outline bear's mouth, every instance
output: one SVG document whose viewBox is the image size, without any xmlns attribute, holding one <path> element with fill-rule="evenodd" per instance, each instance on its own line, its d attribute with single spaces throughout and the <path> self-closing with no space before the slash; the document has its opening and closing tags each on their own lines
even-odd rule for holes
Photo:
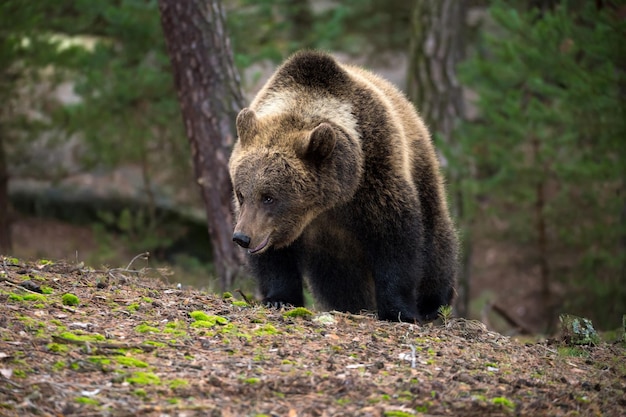
<svg viewBox="0 0 626 417">
<path fill-rule="evenodd" d="M 269 234 L 258 246 L 252 249 L 249 249 L 248 252 L 250 254 L 254 254 L 259 252 L 265 248 L 268 245 L 270 238 Z"/>
</svg>

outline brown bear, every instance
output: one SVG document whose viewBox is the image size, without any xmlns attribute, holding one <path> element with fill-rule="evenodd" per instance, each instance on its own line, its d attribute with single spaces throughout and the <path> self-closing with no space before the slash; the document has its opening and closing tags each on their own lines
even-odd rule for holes
<svg viewBox="0 0 626 417">
<path fill-rule="evenodd" d="M 259 285 L 266 306 L 303 305 L 303 278 L 307 282 L 320 308 L 350 312 L 377 311 L 379 319 L 415 322 L 434 320 L 440 306 L 450 304 L 454 293 L 458 243 L 447 205 L 442 176 L 428 131 L 410 102 L 390 83 L 361 68 L 341 64 L 328 54 L 315 51 L 304 51 L 295 54 L 280 66 L 247 108 L 242 110 L 236 120 L 238 136 L 229 163 L 235 198 L 236 219 L 233 240 L 247 250 L 248 264 Z"/>
</svg>

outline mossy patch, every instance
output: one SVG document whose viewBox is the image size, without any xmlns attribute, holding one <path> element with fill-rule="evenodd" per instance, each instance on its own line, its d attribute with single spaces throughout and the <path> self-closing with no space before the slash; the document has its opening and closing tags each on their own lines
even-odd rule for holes
<svg viewBox="0 0 626 417">
<path fill-rule="evenodd" d="M 257 336 L 261 336 L 274 335 L 281 333 L 271 324 L 267 323 L 259 327 L 258 329 L 254 330 L 254 334 Z"/>
<path fill-rule="evenodd" d="M 303 307 L 297 307 L 283 313 L 283 317 L 295 318 L 298 317 L 307 318 L 311 318 L 313 317 L 313 313 L 309 310 Z"/>
<path fill-rule="evenodd" d="M 79 341 L 90 342 L 103 341 L 107 339 L 102 335 L 98 333 L 90 334 L 75 334 L 71 332 L 63 332 L 58 335 L 63 339 Z"/>
<path fill-rule="evenodd" d="M 126 381 L 131 384 L 138 385 L 160 385 L 161 381 L 159 377 L 155 374 L 151 372 L 134 372 L 130 377 L 126 378 Z"/>
<path fill-rule="evenodd" d="M 91 405 L 96 405 L 96 406 L 100 405 L 99 401 L 95 399 L 88 397 L 83 396 L 75 398 L 76 403 Z"/>
<path fill-rule="evenodd" d="M 195 320 L 190 326 L 196 328 L 210 328 L 216 325 L 226 325 L 229 321 L 225 318 L 220 316 L 214 315 L 209 315 L 202 311 L 193 311 L 188 314 Z"/>
<path fill-rule="evenodd" d="M 69 347 L 68 346 L 64 344 L 54 343 L 50 343 L 46 345 L 46 346 L 49 351 L 56 353 L 64 353 L 69 351 Z"/>
<path fill-rule="evenodd" d="M 169 382 L 168 385 L 171 388 L 169 389 L 174 389 L 184 387 L 189 385 L 188 381 L 184 379 L 174 379 Z"/>
<path fill-rule="evenodd" d="M 500 405 L 506 408 L 511 409 L 515 409 L 515 403 L 507 398 L 505 397 L 496 397 L 491 400 L 492 404 L 496 405 Z"/>
<path fill-rule="evenodd" d="M 145 368 L 149 366 L 146 362 L 127 356 L 116 356 L 114 359 L 117 363 L 124 366 L 133 367 Z"/>
<path fill-rule="evenodd" d="M 30 294 L 24 294 L 23 299 L 25 301 L 39 301 L 37 302 L 47 301 L 47 297 L 45 295 L 41 294 L 28 293 Z"/>
<path fill-rule="evenodd" d="M 151 326 L 146 323 L 143 323 L 135 327 L 135 331 L 138 333 L 160 333 L 159 329 L 153 326 Z"/>
<path fill-rule="evenodd" d="M 67 293 L 62 296 L 62 301 L 63 305 L 72 306 L 77 306 L 80 304 L 80 300 L 76 295 L 69 293 Z"/>
<path fill-rule="evenodd" d="M 250 307 L 250 306 L 247 302 L 243 301 L 234 300 L 230 303 L 234 306 L 246 308 L 246 307 Z"/>
</svg>

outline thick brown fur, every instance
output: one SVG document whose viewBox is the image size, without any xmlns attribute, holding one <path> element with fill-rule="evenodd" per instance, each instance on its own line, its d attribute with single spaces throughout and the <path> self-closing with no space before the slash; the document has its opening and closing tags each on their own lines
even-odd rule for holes
<svg viewBox="0 0 626 417">
<path fill-rule="evenodd" d="M 237 220 L 233 239 L 248 250 L 249 265 L 259 284 L 265 303 L 273 305 L 303 305 L 303 278 L 307 280 L 319 307 L 344 311 L 376 310 L 381 320 L 426 321 L 436 318 L 438 307 L 451 303 L 454 292 L 458 246 L 456 234 L 448 211 L 442 177 L 428 131 L 410 102 L 390 83 L 360 68 L 341 64 L 324 52 L 306 51 L 295 54 L 281 66 L 237 119 L 238 138 L 229 163 L 234 188 Z"/>
</svg>

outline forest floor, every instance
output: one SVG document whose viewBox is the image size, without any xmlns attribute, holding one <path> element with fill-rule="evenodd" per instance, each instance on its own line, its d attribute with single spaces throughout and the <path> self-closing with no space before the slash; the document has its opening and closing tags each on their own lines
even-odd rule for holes
<svg viewBox="0 0 626 417">
<path fill-rule="evenodd" d="M 560 342 L 522 342 L 490 331 L 480 322 L 455 319 L 423 326 L 379 321 L 368 315 L 267 309 L 247 302 L 239 294 L 221 296 L 169 284 L 159 277 L 161 270 L 97 269 L 61 262 L 29 262 L 0 256 L 0 416 L 383 416 L 444 415 L 467 416 L 525 415 L 532 416 L 594 415 L 619 416 L 626 410 L 626 351 L 622 342 L 570 347 Z"/>
</svg>

